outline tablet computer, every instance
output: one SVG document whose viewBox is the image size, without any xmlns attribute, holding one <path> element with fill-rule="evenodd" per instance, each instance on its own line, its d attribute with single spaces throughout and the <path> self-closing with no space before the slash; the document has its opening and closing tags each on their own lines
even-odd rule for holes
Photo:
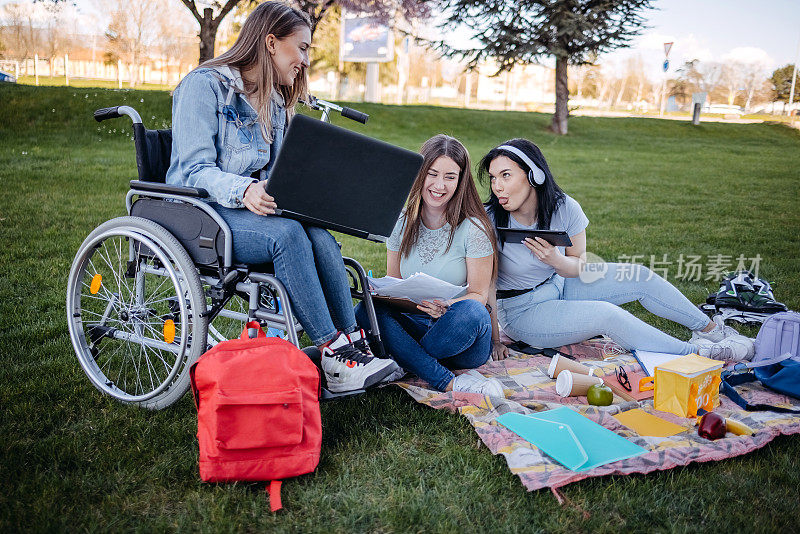
<svg viewBox="0 0 800 534">
<path fill-rule="evenodd" d="M 571 247 L 573 244 L 569 236 L 565 231 L 549 230 L 531 230 L 525 229 L 497 228 L 498 232 L 505 243 L 522 243 L 525 238 L 532 238 L 537 237 L 541 238 L 555 246 Z"/>
</svg>

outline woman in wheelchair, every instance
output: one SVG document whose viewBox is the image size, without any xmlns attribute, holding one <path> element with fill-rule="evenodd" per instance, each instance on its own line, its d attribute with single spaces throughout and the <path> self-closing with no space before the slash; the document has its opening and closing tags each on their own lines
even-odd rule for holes
<svg viewBox="0 0 800 534">
<path fill-rule="evenodd" d="M 299 222 L 275 216 L 276 200 L 265 192 L 265 181 L 278 153 L 286 125 L 299 99 L 306 95 L 311 36 L 310 21 L 302 12 L 277 2 L 267 2 L 258 6 L 247 19 L 236 42 L 228 51 L 198 67 L 182 80 L 173 94 L 173 135 L 171 160 L 166 183 L 203 188 L 209 192 L 209 202 L 232 229 L 234 259 L 245 264 L 274 263 L 275 275 L 286 287 L 295 313 L 312 342 L 320 348 L 329 391 L 336 392 L 356 390 L 375 384 L 399 370 L 393 360 L 374 358 L 357 325 L 353 310 L 349 283 L 339 247 L 332 235 L 324 229 L 303 226 Z"/>
<path fill-rule="evenodd" d="M 492 350 L 492 325 L 486 305 L 496 268 L 494 233 L 482 205 L 472 176 L 468 152 L 458 140 L 445 135 L 437 135 L 424 143 L 420 151 L 424 158 L 422 167 L 411 189 L 406 209 L 397 222 L 387 244 L 387 275 L 399 278 L 422 272 L 457 285 L 469 284 L 466 295 L 448 302 L 424 301 L 418 308 L 420 313 L 406 313 L 383 304 L 375 302 L 379 326 L 387 350 L 404 369 L 417 375 L 439 391 L 463 391 L 503 397 L 503 389 L 498 380 L 485 378 L 475 370 L 456 376 L 450 369 L 473 369 L 487 362 Z M 361 325 L 368 324 L 366 311 L 360 303 L 355 312 Z"/>
</svg>

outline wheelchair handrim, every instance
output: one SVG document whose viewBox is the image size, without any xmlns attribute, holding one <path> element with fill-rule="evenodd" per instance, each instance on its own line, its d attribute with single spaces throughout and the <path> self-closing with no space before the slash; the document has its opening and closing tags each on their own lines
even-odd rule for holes
<svg viewBox="0 0 800 534">
<path fill-rule="evenodd" d="M 125 393 L 115 385 L 109 386 L 109 381 L 104 382 L 98 378 L 105 375 L 89 352 L 89 348 L 86 344 L 82 317 L 80 331 L 75 320 L 69 320 L 68 324 L 72 343 L 80 364 L 85 373 L 96 387 L 107 394 L 123 402 L 136 403 L 146 401 L 155 397 L 168 388 L 178 374 L 186 352 L 188 343 L 189 315 L 184 298 L 178 298 L 182 326 L 180 341 L 173 366 L 167 376 L 158 387 L 147 393 L 140 395 L 132 395 Z M 111 237 L 125 237 L 139 241 L 151 250 L 164 266 L 174 287 L 179 289 L 182 295 L 186 293 L 185 289 L 170 260 L 162 251 L 162 247 L 140 232 L 130 228 L 117 228 L 103 232 L 84 244 L 81 248 L 82 254 L 75 258 L 69 281 L 75 289 L 67 294 L 67 312 L 77 319 L 74 314 L 81 311 L 76 305 L 81 291 L 80 281 L 87 266 L 87 259 L 93 255 L 102 242 Z"/>
</svg>

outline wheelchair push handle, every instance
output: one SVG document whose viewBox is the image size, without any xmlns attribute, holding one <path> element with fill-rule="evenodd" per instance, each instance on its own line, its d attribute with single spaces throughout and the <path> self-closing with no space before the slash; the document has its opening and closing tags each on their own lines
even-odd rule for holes
<svg viewBox="0 0 800 534">
<path fill-rule="evenodd" d="M 129 106 L 112 106 L 114 107 L 103 108 L 96 110 L 93 115 L 95 120 L 99 122 L 109 119 L 118 118 L 124 115 L 126 115 L 131 118 L 134 124 L 141 124 L 142 121 L 140 116 L 137 111 Z"/>
<path fill-rule="evenodd" d="M 341 111 L 342 116 L 361 123 L 365 125 L 370 115 L 348 107 L 343 107 Z"/>
<path fill-rule="evenodd" d="M 105 120 L 113 118 L 117 118 L 121 116 L 118 111 L 120 106 L 115 106 L 113 107 L 103 108 L 99 109 L 94 112 L 94 118 L 97 122 L 101 122 Z"/>
<path fill-rule="evenodd" d="M 330 122 L 329 117 L 331 111 L 338 111 L 344 117 L 365 124 L 369 118 L 368 114 L 359 111 L 352 108 L 342 107 L 334 103 L 319 99 L 311 95 L 309 95 L 308 101 L 302 102 L 312 109 L 322 111 L 321 121 L 326 122 Z"/>
</svg>

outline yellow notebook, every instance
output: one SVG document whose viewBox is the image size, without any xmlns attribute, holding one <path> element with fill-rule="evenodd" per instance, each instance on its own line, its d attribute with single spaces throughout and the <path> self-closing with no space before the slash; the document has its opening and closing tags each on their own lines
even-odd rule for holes
<svg viewBox="0 0 800 534">
<path fill-rule="evenodd" d="M 685 431 L 689 427 L 684 427 L 670 422 L 637 408 L 612 416 L 624 425 L 630 428 L 642 436 L 661 437 L 669 437 Z"/>
</svg>

